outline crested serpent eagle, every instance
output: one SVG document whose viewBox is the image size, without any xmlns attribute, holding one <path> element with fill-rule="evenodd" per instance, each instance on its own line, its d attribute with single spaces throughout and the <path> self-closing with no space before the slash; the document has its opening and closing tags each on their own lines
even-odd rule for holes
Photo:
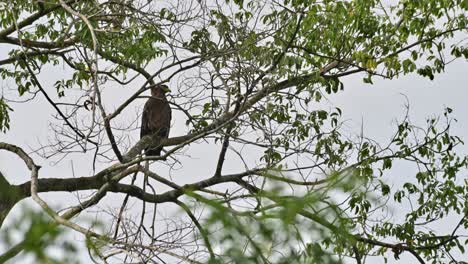
<svg viewBox="0 0 468 264">
<path fill-rule="evenodd" d="M 147 135 L 152 135 L 157 134 L 161 138 L 168 138 L 170 128 L 171 116 L 171 109 L 165 95 L 170 89 L 165 85 L 156 85 L 151 88 L 151 97 L 147 101 L 144 106 L 142 117 L 141 129 L 140 134 L 140 138 L 141 138 Z M 150 147 L 144 150 L 147 156 L 159 156 L 162 149 L 162 147 Z"/>
</svg>

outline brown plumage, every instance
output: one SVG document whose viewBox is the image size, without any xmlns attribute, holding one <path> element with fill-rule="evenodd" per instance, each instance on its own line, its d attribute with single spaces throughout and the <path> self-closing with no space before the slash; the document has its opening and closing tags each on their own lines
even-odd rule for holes
<svg viewBox="0 0 468 264">
<path fill-rule="evenodd" d="M 162 138 L 168 138 L 170 128 L 171 116 L 171 109 L 167 100 L 165 93 L 169 91 L 168 87 L 165 85 L 159 85 L 151 87 L 151 98 L 148 99 L 144 106 L 142 117 L 142 122 L 141 127 L 140 138 L 141 138 L 147 135 L 152 135 L 156 134 Z M 149 148 L 145 149 L 145 154 L 148 156 L 159 156 L 162 149 L 162 147 L 157 147 L 153 148 Z"/>
</svg>

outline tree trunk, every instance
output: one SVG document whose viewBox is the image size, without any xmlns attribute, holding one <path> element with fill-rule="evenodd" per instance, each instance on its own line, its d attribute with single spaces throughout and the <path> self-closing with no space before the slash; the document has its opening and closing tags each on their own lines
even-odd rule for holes
<svg viewBox="0 0 468 264">
<path fill-rule="evenodd" d="M 21 196 L 19 190 L 10 185 L 8 181 L 4 178 L 3 174 L 0 171 L 0 228 L 1 228 L 4 220 L 13 206 L 21 199 Z"/>
</svg>

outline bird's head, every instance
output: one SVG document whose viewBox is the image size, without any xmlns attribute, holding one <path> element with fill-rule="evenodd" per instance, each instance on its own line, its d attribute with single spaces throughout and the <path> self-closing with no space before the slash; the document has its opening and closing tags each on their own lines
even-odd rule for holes
<svg viewBox="0 0 468 264">
<path fill-rule="evenodd" d="M 159 84 L 161 85 L 156 85 L 151 87 L 151 92 L 152 96 L 156 96 L 158 97 L 163 96 L 167 93 L 171 91 L 170 90 L 168 86 L 163 84 Z"/>
</svg>

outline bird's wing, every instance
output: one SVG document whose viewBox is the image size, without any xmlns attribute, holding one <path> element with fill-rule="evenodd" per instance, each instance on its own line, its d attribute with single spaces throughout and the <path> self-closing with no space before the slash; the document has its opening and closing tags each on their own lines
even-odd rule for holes
<svg viewBox="0 0 468 264">
<path fill-rule="evenodd" d="M 144 109 L 142 115 L 141 127 L 140 134 L 140 138 L 141 138 L 149 134 L 150 133 L 149 124 L 149 108 L 147 104 L 145 104 Z"/>
<path fill-rule="evenodd" d="M 163 137 L 167 138 L 168 137 L 171 125 L 171 121 L 172 117 L 171 109 L 169 104 L 166 100 L 164 109 L 166 117 L 165 124 L 164 124 L 166 128 L 165 135 Z"/>
</svg>

